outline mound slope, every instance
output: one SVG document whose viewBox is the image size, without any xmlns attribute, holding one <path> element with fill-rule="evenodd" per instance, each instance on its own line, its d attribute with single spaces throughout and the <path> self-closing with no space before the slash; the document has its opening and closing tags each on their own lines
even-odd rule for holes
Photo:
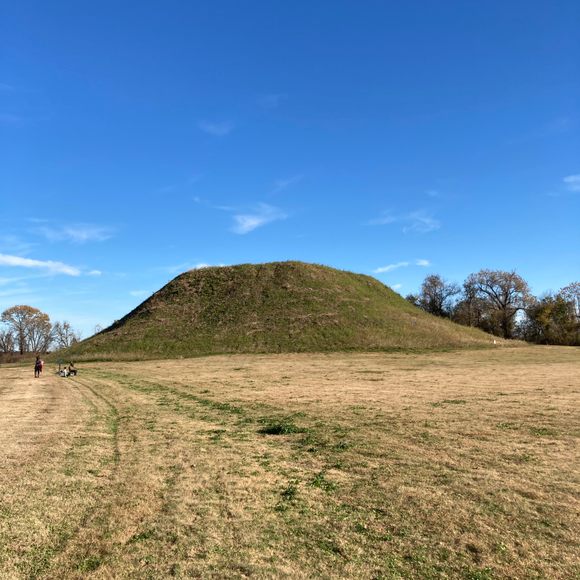
<svg viewBox="0 0 580 580">
<path fill-rule="evenodd" d="M 178 276 L 124 317 L 97 335 L 78 344 L 70 350 L 70 355 L 96 355 L 100 358 L 120 354 L 157 357 L 192 356 L 218 353 L 343 351 L 351 350 L 433 349 L 491 345 L 494 339 L 483 332 L 434 317 L 414 307 L 399 295 L 374 278 L 323 266 L 298 262 L 276 262 L 272 263 L 206 268 L 187 272 Z"/>
</svg>

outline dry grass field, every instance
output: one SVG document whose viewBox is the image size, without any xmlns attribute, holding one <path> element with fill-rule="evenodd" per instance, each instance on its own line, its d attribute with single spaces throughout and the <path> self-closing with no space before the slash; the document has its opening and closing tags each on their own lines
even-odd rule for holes
<svg viewBox="0 0 580 580">
<path fill-rule="evenodd" d="M 84 363 L 77 378 L 57 378 L 48 367 L 41 379 L 33 379 L 32 368 L 0 367 L 0 578 L 464 578 L 578 578 L 580 574 L 579 518 L 580 350 L 568 348 L 528 347 L 427 354 L 240 355 L 133 363 Z"/>
</svg>

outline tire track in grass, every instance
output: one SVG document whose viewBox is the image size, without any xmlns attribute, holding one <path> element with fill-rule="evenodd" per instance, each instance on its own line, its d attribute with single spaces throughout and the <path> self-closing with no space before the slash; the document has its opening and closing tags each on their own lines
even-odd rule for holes
<svg viewBox="0 0 580 580">
<path fill-rule="evenodd" d="M 238 489 L 236 480 L 252 471 L 259 475 L 252 480 L 264 480 L 258 485 L 264 504 L 260 508 L 263 512 L 262 519 L 270 522 L 253 533 L 261 539 L 255 538 L 254 543 L 269 545 L 271 530 L 281 526 L 290 528 L 286 536 L 299 544 L 318 546 L 318 540 L 312 540 L 302 534 L 303 522 L 286 517 L 276 506 L 280 505 L 278 494 L 283 492 L 288 481 L 299 478 L 307 495 L 315 494 L 323 504 L 330 500 L 329 492 L 334 490 L 334 484 L 325 478 L 328 459 L 346 449 L 339 440 L 336 445 L 310 431 L 304 436 L 303 429 L 284 430 L 281 437 L 267 437 L 271 424 L 287 426 L 292 422 L 276 408 L 265 405 L 248 409 L 228 402 L 220 402 L 160 383 L 115 373 L 114 378 L 122 387 L 147 396 L 159 408 L 186 418 L 221 424 L 226 428 L 214 433 L 197 433 L 200 446 L 206 444 L 208 437 L 221 443 L 218 452 L 227 457 L 220 466 L 212 464 L 212 458 L 204 458 L 205 464 L 212 475 L 213 481 L 200 486 L 200 494 L 208 494 L 219 506 L 219 518 L 207 512 L 204 517 L 206 528 L 211 520 L 211 527 L 221 531 L 222 537 L 220 544 L 229 543 L 233 554 L 238 553 L 235 547 L 244 544 L 245 528 L 239 524 L 240 519 L 246 517 L 240 510 L 240 493 L 250 505 L 251 500 Z M 199 551 L 206 567 L 190 567 L 187 572 L 194 574 L 208 567 L 215 573 L 226 570 L 223 560 L 225 552 L 211 540 L 194 533 L 195 540 L 200 546 Z M 325 552 L 320 556 L 334 561 L 338 555 L 331 550 L 326 550 L 326 546 L 337 546 L 336 541 L 319 542 Z M 311 526 L 316 536 L 327 537 L 330 532 L 322 526 Z M 186 468 L 183 480 L 195 480 L 196 475 Z M 280 571 L 269 562 L 261 562 L 260 567 Z M 240 570 L 250 571 L 253 567 L 241 561 L 239 565 Z M 263 455 L 275 460 L 269 462 L 274 469 L 265 465 L 262 460 Z M 178 517 L 184 517 L 184 505 L 177 505 Z M 111 377 L 110 373 L 97 371 L 97 375 Z M 228 445 L 233 448 L 228 454 L 223 445 Z M 263 452 L 256 457 L 256 448 L 262 448 Z M 267 418 L 257 411 L 269 411 Z M 306 453 L 315 447 L 317 454 Z M 298 432 L 298 438 L 287 436 Z M 300 551 L 307 552 L 310 548 L 305 547 Z M 308 419 L 302 414 L 301 421 Z M 340 430 L 341 440 L 345 434 Z M 188 482 L 195 487 L 196 482 Z"/>
<path fill-rule="evenodd" d="M 78 377 L 74 379 L 75 385 L 86 399 L 95 403 L 102 411 L 102 425 L 109 441 L 107 457 L 101 460 L 99 470 L 96 474 L 101 482 L 94 496 L 88 499 L 89 506 L 74 532 L 67 539 L 53 559 L 47 577 L 77 577 L 94 572 L 100 567 L 107 552 L 103 544 L 109 534 L 114 504 L 111 498 L 118 494 L 122 479 L 120 472 L 122 465 L 122 457 L 119 443 L 121 419 L 117 404 L 103 394 L 94 380 Z"/>
<path fill-rule="evenodd" d="M 100 410 L 98 401 L 94 401 L 79 390 L 74 381 L 64 383 L 54 377 L 48 377 L 34 384 L 35 400 L 27 415 L 20 414 L 20 425 L 26 424 L 40 444 L 25 446 L 25 451 L 31 450 L 33 456 L 28 460 L 13 461 L 5 466 L 15 482 L 3 496 L 3 500 L 12 506 L 5 518 L 5 526 L 0 526 L 0 544 L 9 546 L 9 557 L 0 560 L 0 573 L 1 577 L 34 578 L 46 576 L 54 560 L 84 523 L 90 511 L 86 504 L 85 496 L 93 491 L 96 482 L 86 471 L 97 469 L 99 457 L 98 449 L 102 436 L 99 420 Z M 38 401 L 43 406 L 44 396 L 49 398 L 48 412 L 40 415 L 45 421 L 39 422 Z M 23 434 L 16 428 L 14 436 L 22 440 Z M 53 425 L 66 427 L 55 431 Z"/>
<path fill-rule="evenodd" d="M 114 380 L 92 377 L 87 374 L 82 383 L 84 388 L 94 396 L 108 405 L 108 424 L 113 442 L 114 468 L 100 494 L 99 502 L 94 508 L 84 527 L 54 562 L 51 571 L 67 578 L 89 573 L 107 577 L 146 577 L 159 559 L 165 561 L 164 556 L 172 542 L 170 529 L 164 538 L 151 531 L 151 522 L 167 518 L 171 515 L 173 490 L 179 481 L 182 461 L 174 449 L 174 443 L 180 432 L 172 426 L 171 418 L 160 417 L 157 407 L 152 407 L 141 393 L 135 393 L 122 387 Z M 164 427 L 157 428 L 161 419 Z"/>
</svg>

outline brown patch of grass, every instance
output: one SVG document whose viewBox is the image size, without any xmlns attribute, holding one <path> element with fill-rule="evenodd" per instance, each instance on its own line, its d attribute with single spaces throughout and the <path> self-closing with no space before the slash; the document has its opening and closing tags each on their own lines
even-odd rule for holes
<svg viewBox="0 0 580 580">
<path fill-rule="evenodd" d="M 569 578 L 580 572 L 577 541 L 579 464 L 576 443 L 580 434 L 578 354 L 573 348 L 536 348 L 415 355 L 398 354 L 238 355 L 185 360 L 86 365 L 77 379 L 44 378 L 36 381 L 21 369 L 0 369 L 0 380 L 10 376 L 10 388 L 0 390 L 0 460 L 0 577 L 226 577 L 467 578 L 524 577 Z"/>
</svg>

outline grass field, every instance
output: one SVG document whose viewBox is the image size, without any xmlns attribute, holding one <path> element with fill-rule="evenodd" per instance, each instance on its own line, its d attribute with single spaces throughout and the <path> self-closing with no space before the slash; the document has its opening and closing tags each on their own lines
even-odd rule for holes
<svg viewBox="0 0 580 580">
<path fill-rule="evenodd" d="M 132 363 L 97 363 L 81 365 L 79 378 L 57 378 L 48 367 L 42 379 L 34 379 L 32 368 L 0 367 L 0 578 L 155 578 L 178 577 L 231 578 L 578 578 L 580 574 L 579 518 L 580 350 L 568 348 L 533 347 L 431 354 L 345 354 L 239 355 Z"/>
</svg>

